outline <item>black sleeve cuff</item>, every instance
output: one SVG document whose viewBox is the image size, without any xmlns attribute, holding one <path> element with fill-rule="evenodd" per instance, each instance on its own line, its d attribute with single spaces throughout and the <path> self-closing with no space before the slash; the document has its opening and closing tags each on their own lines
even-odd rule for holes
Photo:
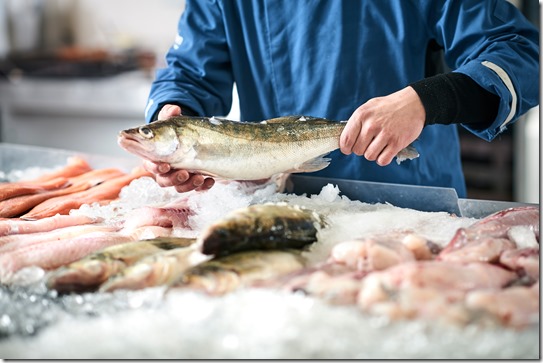
<svg viewBox="0 0 543 363">
<path fill-rule="evenodd" d="M 418 93 L 426 112 L 426 116 L 425 125 L 440 124 L 479 124 L 481 128 L 485 128 L 493 122 L 496 117 L 498 111 L 500 99 L 498 96 L 486 90 L 480 86 L 466 74 L 452 72 L 451 73 L 441 74 L 415 82 L 409 85 Z"/>
<path fill-rule="evenodd" d="M 195 111 L 190 108 L 180 104 L 181 103 L 173 102 L 165 102 L 158 107 L 157 111 L 156 111 L 151 119 L 152 121 L 150 122 L 158 120 L 158 115 L 161 109 L 167 104 L 171 104 L 176 105 L 180 107 L 182 112 L 182 115 L 187 116 L 199 116 Z"/>
</svg>

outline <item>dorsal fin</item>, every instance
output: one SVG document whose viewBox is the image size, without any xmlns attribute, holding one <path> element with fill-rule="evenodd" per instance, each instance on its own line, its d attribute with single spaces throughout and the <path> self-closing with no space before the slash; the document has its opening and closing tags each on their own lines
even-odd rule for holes
<svg viewBox="0 0 543 363">
<path fill-rule="evenodd" d="M 261 122 L 264 123 L 287 123 L 291 122 L 293 123 L 306 121 L 321 120 L 325 120 L 310 116 L 296 115 L 292 115 L 290 116 L 285 116 L 274 118 L 267 120 Z"/>
</svg>

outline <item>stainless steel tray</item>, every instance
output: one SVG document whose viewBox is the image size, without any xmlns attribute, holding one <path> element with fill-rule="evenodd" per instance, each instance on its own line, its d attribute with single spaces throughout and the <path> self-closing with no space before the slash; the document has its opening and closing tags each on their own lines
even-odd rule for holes
<svg viewBox="0 0 543 363">
<path fill-rule="evenodd" d="M 371 182 L 309 176 L 298 174 L 294 174 L 289 177 L 288 192 L 299 194 L 318 194 L 324 186 L 330 183 L 337 186 L 342 194 L 353 200 L 357 200 L 368 203 L 389 203 L 397 207 L 414 209 L 422 211 L 435 212 L 445 211 L 462 217 L 481 218 L 498 211 L 516 206 L 535 205 L 524 203 L 459 198 L 454 188 L 433 187 L 386 183 Z"/>
<path fill-rule="evenodd" d="M 21 170 L 32 167 L 36 167 L 51 168 L 61 166 L 66 164 L 68 158 L 72 156 L 79 156 L 83 158 L 94 168 L 116 167 L 126 172 L 139 165 L 139 161 L 134 159 L 126 158 L 111 157 L 106 155 L 90 154 L 67 150 L 52 148 L 6 143 L 0 143 L 0 171 L 7 173 L 14 170 Z"/>
</svg>

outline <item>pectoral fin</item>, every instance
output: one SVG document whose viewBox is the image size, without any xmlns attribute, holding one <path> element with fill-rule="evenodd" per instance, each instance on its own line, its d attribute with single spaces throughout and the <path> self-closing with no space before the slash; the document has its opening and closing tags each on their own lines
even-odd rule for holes
<svg viewBox="0 0 543 363">
<path fill-rule="evenodd" d="M 325 154 L 312 159 L 307 161 L 301 164 L 297 165 L 293 168 L 289 170 L 285 171 L 285 173 L 294 173 L 309 172 L 313 172 L 321 170 L 327 167 L 330 163 L 331 158 L 324 158 Z"/>
</svg>

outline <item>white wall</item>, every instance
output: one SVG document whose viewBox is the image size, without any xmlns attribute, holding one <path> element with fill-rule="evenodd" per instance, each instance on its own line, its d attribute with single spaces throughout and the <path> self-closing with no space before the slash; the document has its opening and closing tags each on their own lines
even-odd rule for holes
<svg viewBox="0 0 543 363">
<path fill-rule="evenodd" d="M 528 111 L 526 115 L 524 116 L 514 124 L 515 129 L 514 168 L 514 200 L 526 203 L 540 203 L 540 182 L 541 178 L 540 161 L 541 152 L 540 145 L 540 107 L 538 106 Z"/>
<path fill-rule="evenodd" d="M 122 49 L 136 46 L 155 51 L 159 65 L 163 64 L 164 55 L 173 42 L 176 34 L 178 20 L 184 8 L 185 0 L 76 0 L 74 12 L 74 28 L 76 45 L 93 48 L 97 47 L 109 49 Z"/>
</svg>

